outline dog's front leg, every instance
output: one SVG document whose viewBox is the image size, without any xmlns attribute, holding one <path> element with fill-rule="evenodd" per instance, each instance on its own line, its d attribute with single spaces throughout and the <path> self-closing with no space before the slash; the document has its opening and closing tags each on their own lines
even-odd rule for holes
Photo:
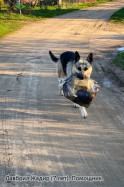
<svg viewBox="0 0 124 187">
<path fill-rule="evenodd" d="M 60 95 L 64 96 L 62 95 L 64 95 L 63 90 L 63 85 L 65 81 L 65 79 L 63 78 L 58 78 L 59 83 L 58 87 L 59 85 L 59 89 Z"/>
<path fill-rule="evenodd" d="M 79 108 L 80 106 L 78 104 L 74 103 L 74 108 Z"/>
<path fill-rule="evenodd" d="M 80 106 L 80 108 L 81 114 L 83 118 L 87 118 L 88 116 L 87 112 L 85 108 L 85 107 Z"/>
<path fill-rule="evenodd" d="M 61 97 L 62 96 L 64 96 L 63 90 L 63 86 L 62 85 L 59 89 Z"/>
</svg>

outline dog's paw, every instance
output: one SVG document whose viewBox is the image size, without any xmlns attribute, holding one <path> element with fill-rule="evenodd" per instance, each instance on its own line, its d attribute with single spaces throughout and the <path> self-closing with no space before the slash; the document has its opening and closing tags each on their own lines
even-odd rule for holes
<svg viewBox="0 0 124 187">
<path fill-rule="evenodd" d="M 63 89 L 59 89 L 59 94 L 60 96 L 64 96 L 64 94 Z"/>
<path fill-rule="evenodd" d="M 64 94 L 62 90 L 60 93 L 60 96 L 64 96 Z"/>
<path fill-rule="evenodd" d="M 86 115 L 82 116 L 85 120 L 88 116 L 88 114 L 84 114 Z"/>
<path fill-rule="evenodd" d="M 79 108 L 79 105 L 75 103 L 74 104 L 74 108 Z"/>
<path fill-rule="evenodd" d="M 82 118 L 86 119 L 88 116 L 88 114 L 82 114 Z"/>
<path fill-rule="evenodd" d="M 88 117 L 88 115 L 86 109 L 84 107 L 80 107 L 81 114 L 84 119 Z"/>
</svg>

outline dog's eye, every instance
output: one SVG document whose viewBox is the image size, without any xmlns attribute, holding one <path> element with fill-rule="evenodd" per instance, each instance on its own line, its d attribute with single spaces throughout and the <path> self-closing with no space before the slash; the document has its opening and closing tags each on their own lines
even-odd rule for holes
<svg viewBox="0 0 124 187">
<path fill-rule="evenodd" d="M 80 71 L 81 71 L 81 67 L 76 68 Z"/>
<path fill-rule="evenodd" d="M 88 70 L 87 66 L 86 68 L 85 66 L 84 71 Z"/>
</svg>

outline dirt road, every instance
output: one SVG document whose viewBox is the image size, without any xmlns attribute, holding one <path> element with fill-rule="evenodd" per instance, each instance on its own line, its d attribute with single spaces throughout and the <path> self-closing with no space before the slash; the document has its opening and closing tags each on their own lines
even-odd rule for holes
<svg viewBox="0 0 124 187">
<path fill-rule="evenodd" d="M 46 187 L 102 187 L 124 187 L 124 172 L 123 163 L 124 153 L 123 149 L 124 137 L 123 133 L 124 117 L 124 88 L 122 83 L 118 81 L 112 73 L 107 71 L 114 50 L 118 47 L 124 45 L 124 33 L 122 29 L 114 29 L 108 26 L 108 21 L 111 14 L 124 5 L 124 0 L 118 0 L 117 2 L 113 2 L 100 5 L 43 21 L 36 22 L 26 26 L 19 31 L 1 40 L 0 41 L 0 103 L 1 107 L 0 118 L 0 187 L 10 187 L 14 186 L 19 187 L 35 187 L 39 186 Z M 88 110 L 89 117 L 86 119 L 82 119 L 79 109 L 74 109 L 71 102 L 58 94 L 56 66 L 50 60 L 48 53 L 50 49 L 57 55 L 66 50 L 79 51 L 82 57 L 86 57 L 90 51 L 95 53 L 93 78 L 97 80 L 101 87 L 99 92 L 96 98 Z M 73 176 L 101 176 L 100 181 L 91 182 L 86 178 L 72 177 Z M 48 176 L 45 178 L 41 177 L 39 183 L 37 178 L 32 176 Z M 16 181 L 11 180 L 10 176 L 17 176 Z M 18 176 L 29 176 L 29 178 L 20 178 Z M 68 178 L 69 182 L 65 182 Z"/>
</svg>

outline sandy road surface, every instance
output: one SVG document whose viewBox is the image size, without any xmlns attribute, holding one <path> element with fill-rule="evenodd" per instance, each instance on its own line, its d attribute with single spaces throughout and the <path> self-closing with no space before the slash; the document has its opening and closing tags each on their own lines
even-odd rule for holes
<svg viewBox="0 0 124 187">
<path fill-rule="evenodd" d="M 124 33 L 122 29 L 114 30 L 108 27 L 108 21 L 111 14 L 124 5 L 124 0 L 105 4 L 50 19 L 34 23 L 26 26 L 16 33 L 8 36 L 0 41 L 0 136 L 0 187 L 9 187 L 14 186 L 25 187 L 29 186 L 58 187 L 98 187 L 124 187 L 124 175 L 123 160 L 124 156 L 123 147 L 124 138 L 123 134 L 124 116 L 124 95 L 123 84 L 118 82 L 111 73 L 106 72 L 106 69 L 112 56 L 112 51 L 118 46 L 124 46 Z M 66 50 L 78 50 L 83 57 L 86 57 L 90 51 L 95 52 L 94 68 L 93 77 L 97 80 L 101 87 L 100 91 L 96 98 L 88 110 L 89 116 L 86 120 L 82 119 L 79 110 L 72 107 L 72 103 L 63 97 L 58 95 L 56 67 L 50 60 L 48 53 L 50 49 L 58 54 Z M 61 181 L 57 181 L 56 177 L 54 182 L 52 182 L 50 177 L 48 182 L 37 182 L 32 178 L 28 181 L 22 182 L 6 181 L 6 175 L 13 176 L 53 176 L 78 176 L 102 176 L 104 181 L 98 182 L 68 181 L 70 182 Z M 64 180 L 67 178 L 60 178 L 59 179 Z"/>
</svg>

